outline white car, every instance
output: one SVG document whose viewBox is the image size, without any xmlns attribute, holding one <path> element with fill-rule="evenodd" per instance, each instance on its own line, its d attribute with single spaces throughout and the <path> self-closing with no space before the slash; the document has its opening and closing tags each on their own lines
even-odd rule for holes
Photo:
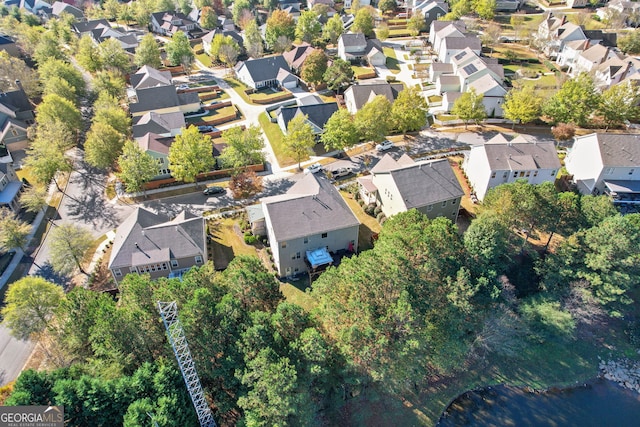
<svg viewBox="0 0 640 427">
<path fill-rule="evenodd" d="M 386 151 L 394 147 L 394 143 L 388 140 L 386 140 L 380 143 L 381 144 L 376 145 L 376 149 L 379 153 L 380 152 Z"/>
<path fill-rule="evenodd" d="M 323 170 L 323 166 L 318 163 L 314 163 L 316 164 L 313 164 L 304 169 L 304 174 L 308 174 L 312 173 L 314 174 Z"/>
</svg>

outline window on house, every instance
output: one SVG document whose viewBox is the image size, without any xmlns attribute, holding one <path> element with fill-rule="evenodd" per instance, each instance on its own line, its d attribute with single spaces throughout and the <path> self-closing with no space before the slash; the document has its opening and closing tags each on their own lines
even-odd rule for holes
<svg viewBox="0 0 640 427">
<path fill-rule="evenodd" d="M 519 177 L 524 177 L 525 173 L 526 172 L 523 171 L 519 172 Z"/>
<path fill-rule="evenodd" d="M 198 264 L 202 263 L 202 257 L 200 256 L 196 256 L 195 259 L 196 264 Z"/>
<path fill-rule="evenodd" d="M 505 180 L 508 176 L 508 172 L 505 171 L 503 174 L 503 178 L 505 178 Z"/>
<path fill-rule="evenodd" d="M 135 267 L 130 267 L 129 269 L 131 273 L 135 273 L 137 272 L 137 268 Z"/>
<path fill-rule="evenodd" d="M 18 134 L 17 130 L 12 128 L 11 131 L 12 135 L 14 136 L 18 136 Z"/>
<path fill-rule="evenodd" d="M 300 259 L 301 255 L 300 251 L 299 253 L 298 251 L 295 256 L 296 259 Z"/>
<path fill-rule="evenodd" d="M 536 171 L 538 170 L 534 171 L 534 175 L 532 176 L 536 177 L 538 175 L 538 171 Z"/>
<path fill-rule="evenodd" d="M 295 268 L 294 271 L 294 272 L 298 272 L 299 270 L 299 268 Z"/>
<path fill-rule="evenodd" d="M 171 260 L 171 267 L 175 267 L 174 268 L 178 267 L 178 261 L 176 260 Z"/>
<path fill-rule="evenodd" d="M 496 177 L 496 172 L 493 172 L 491 176 L 492 179 Z"/>
<path fill-rule="evenodd" d="M 281 248 L 285 248 L 287 247 L 287 243 L 286 242 L 282 242 L 281 244 Z"/>
<path fill-rule="evenodd" d="M 530 178 L 531 172 L 530 171 L 527 171 L 525 176 L 528 178 L 529 176 Z"/>
<path fill-rule="evenodd" d="M 607 168 L 605 171 L 606 176 L 607 175 L 609 175 L 613 174 L 614 169 L 612 168 Z"/>
<path fill-rule="evenodd" d="M 556 175 L 556 171 L 554 169 L 551 173 L 551 176 L 555 176 Z"/>
<path fill-rule="evenodd" d="M 431 211 L 433 209 L 433 205 L 428 205 L 427 207 L 427 211 Z"/>
<path fill-rule="evenodd" d="M 122 275 L 122 273 L 120 269 L 116 269 L 115 271 L 114 269 L 114 273 L 116 277 L 121 277 Z"/>
<path fill-rule="evenodd" d="M 514 178 L 517 177 L 518 173 L 517 171 L 513 173 L 513 176 Z"/>
<path fill-rule="evenodd" d="M 159 164 L 164 164 L 164 160 L 163 158 L 159 158 L 158 161 Z"/>
<path fill-rule="evenodd" d="M 295 254 L 292 254 L 291 259 L 293 260 L 297 259 L 296 258 Z"/>
<path fill-rule="evenodd" d="M 323 238 L 327 238 L 328 234 L 329 233 L 322 233 L 321 237 Z"/>
<path fill-rule="evenodd" d="M 635 169 L 629 169 L 631 170 L 627 173 L 630 175 L 632 175 L 634 173 Z"/>
<path fill-rule="evenodd" d="M 447 203 L 447 201 L 443 201 L 442 203 L 442 207 L 446 207 Z"/>
<path fill-rule="evenodd" d="M 304 237 L 304 244 L 307 244 L 309 241 L 308 237 Z"/>
</svg>

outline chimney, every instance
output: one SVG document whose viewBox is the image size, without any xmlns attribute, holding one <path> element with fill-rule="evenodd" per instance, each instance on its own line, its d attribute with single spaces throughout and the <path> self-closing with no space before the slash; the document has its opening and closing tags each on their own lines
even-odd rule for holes
<svg viewBox="0 0 640 427">
<path fill-rule="evenodd" d="M 16 87 L 21 91 L 24 91 L 23 87 L 20 80 L 18 79 L 16 79 L 15 82 Z"/>
</svg>

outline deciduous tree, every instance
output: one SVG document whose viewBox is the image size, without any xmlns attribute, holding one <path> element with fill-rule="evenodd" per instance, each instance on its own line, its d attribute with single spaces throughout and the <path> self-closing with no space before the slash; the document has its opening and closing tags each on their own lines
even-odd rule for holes
<svg viewBox="0 0 640 427">
<path fill-rule="evenodd" d="M 378 3 L 378 7 L 383 13 L 390 12 L 395 10 L 397 6 L 395 0 L 380 0 Z"/>
<path fill-rule="evenodd" d="M 90 232 L 85 229 L 70 223 L 65 223 L 54 226 L 51 232 L 50 255 L 50 261 L 54 270 L 63 274 L 72 274 L 76 268 L 83 274 L 87 274 L 83 267 L 83 260 L 94 240 Z"/>
<path fill-rule="evenodd" d="M 217 27 L 218 23 L 218 17 L 213 8 L 209 6 L 204 6 L 206 7 L 202 7 L 200 14 L 200 24 L 203 29 L 211 30 Z"/>
<path fill-rule="evenodd" d="M 23 250 L 27 243 L 27 239 L 32 227 L 28 224 L 20 219 L 12 212 L 5 208 L 1 208 L 0 211 L 0 249 L 7 251 L 14 249 L 19 249 Z"/>
<path fill-rule="evenodd" d="M 630 31 L 630 32 L 620 36 L 617 43 L 620 50 L 627 54 L 640 54 L 640 34 L 638 34 L 638 31 Z"/>
<path fill-rule="evenodd" d="M 622 125 L 627 121 L 634 121 L 640 118 L 640 107 L 637 106 L 640 102 L 640 88 L 628 81 L 610 87 L 602 93 L 600 107 L 600 111 L 607 125 L 606 130 L 610 127 Z"/>
<path fill-rule="evenodd" d="M 391 105 L 387 98 L 383 95 L 378 95 L 372 100 L 364 105 L 356 114 L 354 118 L 354 124 L 361 138 L 366 141 L 380 142 L 384 140 L 392 124 Z"/>
<path fill-rule="evenodd" d="M 328 120 L 325 125 L 324 131 L 321 135 L 320 139 L 327 151 L 336 150 L 341 150 L 355 145 L 359 140 L 359 136 L 358 131 L 350 114 L 347 109 L 343 108 L 344 109 L 338 109 Z"/>
<path fill-rule="evenodd" d="M 532 86 L 525 85 L 520 88 L 512 88 L 507 94 L 503 105 L 504 117 L 513 122 L 512 128 L 515 127 L 516 122 L 525 124 L 533 121 L 541 116 L 543 98 L 537 94 Z"/>
<path fill-rule="evenodd" d="M 156 160 L 150 155 L 144 151 L 133 141 L 126 141 L 123 147 L 123 151 L 118 159 L 118 163 L 120 171 L 117 175 L 122 181 L 127 192 L 132 193 L 138 192 L 143 190 L 145 184 L 158 174 L 158 168 Z"/>
<path fill-rule="evenodd" d="M 470 121 L 473 121 L 478 124 L 485 119 L 487 114 L 483 104 L 483 95 L 476 93 L 474 88 L 472 88 L 461 95 L 454 103 L 451 113 L 464 121 L 466 130 Z"/>
<path fill-rule="evenodd" d="M 251 126 L 243 131 L 241 127 L 237 126 L 225 130 L 222 134 L 222 139 L 228 144 L 222 153 L 220 159 L 225 167 L 237 169 L 250 165 L 264 163 L 264 155 L 262 151 L 264 144 L 260 128 L 256 126 Z"/>
<path fill-rule="evenodd" d="M 426 125 L 427 121 L 427 114 L 428 106 L 426 101 L 417 88 L 411 87 L 400 92 L 391 107 L 392 124 L 394 128 L 400 131 L 405 135 L 407 131 L 418 131 Z"/>
<path fill-rule="evenodd" d="M 491 20 L 494 18 L 496 10 L 496 0 L 476 0 L 473 7 L 480 18 L 487 20 Z"/>
<path fill-rule="evenodd" d="M 192 62 L 195 56 L 189 42 L 187 35 L 181 31 L 177 31 L 172 37 L 170 41 L 166 44 L 165 49 L 169 61 L 171 65 L 184 65 Z"/>
<path fill-rule="evenodd" d="M 323 37 L 331 44 L 337 43 L 338 38 L 344 31 L 344 25 L 339 14 L 334 14 L 327 22 L 324 26 L 323 31 Z"/>
<path fill-rule="evenodd" d="M 283 142 L 287 153 L 294 157 L 298 164 L 298 169 L 301 169 L 300 162 L 313 153 L 313 148 L 316 142 L 312 127 L 308 122 L 306 115 L 297 115 L 287 124 L 287 133 L 284 138 Z"/>
<path fill-rule="evenodd" d="M 102 68 L 101 58 L 97 48 L 90 37 L 87 35 L 83 35 L 79 41 L 75 57 L 79 65 L 91 73 L 92 73 Z"/>
<path fill-rule="evenodd" d="M 354 32 L 362 32 L 365 36 L 370 37 L 374 35 L 374 14 L 371 8 L 367 7 L 359 9 L 355 14 L 354 22 L 353 22 L 351 30 Z"/>
<path fill-rule="evenodd" d="M 124 136 L 111 126 L 100 122 L 97 122 L 92 125 L 90 130 L 87 135 L 87 139 L 85 145 L 85 157 L 87 162 L 93 166 L 102 169 L 106 169 L 112 167 L 117 158 L 120 156 L 124 142 Z"/>
<path fill-rule="evenodd" d="M 418 12 L 413 13 L 409 20 L 407 24 L 407 29 L 411 35 L 411 36 L 415 37 L 419 35 L 421 31 L 425 30 L 426 22 L 424 16 L 421 11 L 416 11 Z"/>
<path fill-rule="evenodd" d="M 5 305 L 1 310 L 3 322 L 9 329 L 12 335 L 20 339 L 28 339 L 32 334 L 43 331 L 49 323 L 56 309 L 64 299 L 64 293 L 60 286 L 53 284 L 40 277 L 25 277 L 9 285 L 4 301 Z"/>
<path fill-rule="evenodd" d="M 266 22 L 265 38 L 267 43 L 271 48 L 275 48 L 278 44 L 278 38 L 284 36 L 290 41 L 294 39 L 295 35 L 295 22 L 292 16 L 287 11 L 277 9 L 273 11 L 271 15 Z M 283 51 L 281 45 L 279 51 Z"/>
<path fill-rule="evenodd" d="M 263 188 L 262 183 L 262 177 L 258 176 L 254 171 L 246 170 L 232 176 L 229 183 L 229 187 L 232 193 L 234 199 L 244 199 L 255 195 L 261 192 Z"/>
<path fill-rule="evenodd" d="M 51 59 L 39 66 L 39 74 L 42 81 L 44 84 L 50 78 L 59 77 L 67 81 L 72 86 L 75 88 L 75 93 L 80 96 L 85 93 L 85 82 L 80 72 L 72 65 L 63 61 L 55 59 Z"/>
<path fill-rule="evenodd" d="M 310 43 L 314 42 L 320 35 L 322 29 L 322 25 L 318 20 L 318 15 L 312 10 L 307 10 L 302 12 L 297 22 L 295 30 L 295 37 L 305 42 Z"/>
<path fill-rule="evenodd" d="M 30 187 L 26 188 L 20 197 L 20 203 L 28 212 L 37 213 L 40 211 L 44 211 L 48 206 L 47 197 L 48 193 L 47 189 L 44 185 L 33 183 Z"/>
<path fill-rule="evenodd" d="M 248 24 L 244 31 L 243 37 L 244 45 L 247 51 L 247 54 L 252 58 L 258 58 L 262 57 L 263 53 L 263 40 L 255 20 L 254 20 Z"/>
<path fill-rule="evenodd" d="M 139 67 L 146 65 L 156 68 L 160 68 L 162 65 L 159 47 L 152 33 L 147 33 L 141 40 L 139 45 L 135 51 L 134 63 Z"/>
<path fill-rule="evenodd" d="M 592 77 L 585 73 L 582 73 L 575 78 L 567 81 L 563 84 L 562 88 L 543 105 L 543 114 L 549 117 L 553 123 L 563 122 L 564 123 L 572 123 L 579 126 L 584 126 L 587 122 L 588 118 L 596 111 L 600 103 L 600 96 L 596 90 Z"/>
<path fill-rule="evenodd" d="M 70 101 L 55 94 L 50 94 L 43 97 L 41 104 L 36 109 L 36 113 L 39 125 L 44 125 L 60 123 L 72 134 L 78 132 L 81 126 L 81 114 L 77 107 Z"/>
<path fill-rule="evenodd" d="M 302 67 L 301 76 L 303 80 L 313 85 L 318 85 L 323 82 L 328 64 L 328 58 L 324 51 L 319 49 L 316 49 L 309 54 L 305 60 Z"/>
<path fill-rule="evenodd" d="M 18 89 L 15 82 L 17 75 L 21 84 L 29 97 L 34 97 L 40 93 L 40 83 L 37 74 L 20 59 L 12 57 L 6 52 L 0 51 L 0 89 L 4 91 L 14 90 Z"/>
<path fill-rule="evenodd" d="M 196 178 L 198 174 L 209 170 L 214 164 L 214 159 L 212 154 L 213 146 L 210 136 L 201 134 L 196 126 L 191 126 L 183 130 L 175 139 L 169 150 L 168 158 L 170 166 L 171 175 L 179 181 L 188 182 L 196 182 Z"/>
</svg>

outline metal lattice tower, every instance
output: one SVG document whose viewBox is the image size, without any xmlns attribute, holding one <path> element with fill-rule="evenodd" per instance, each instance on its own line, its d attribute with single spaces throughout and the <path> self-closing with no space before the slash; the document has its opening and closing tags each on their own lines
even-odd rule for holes
<svg viewBox="0 0 640 427">
<path fill-rule="evenodd" d="M 201 427 L 217 427 L 210 409 L 207 404 L 197 372 L 188 345 L 184 332 L 178 317 L 177 305 L 175 301 L 171 302 L 162 302 L 158 301 L 158 308 L 167 332 L 168 337 L 181 371 L 184 380 L 197 414 L 199 421 Z"/>
</svg>

